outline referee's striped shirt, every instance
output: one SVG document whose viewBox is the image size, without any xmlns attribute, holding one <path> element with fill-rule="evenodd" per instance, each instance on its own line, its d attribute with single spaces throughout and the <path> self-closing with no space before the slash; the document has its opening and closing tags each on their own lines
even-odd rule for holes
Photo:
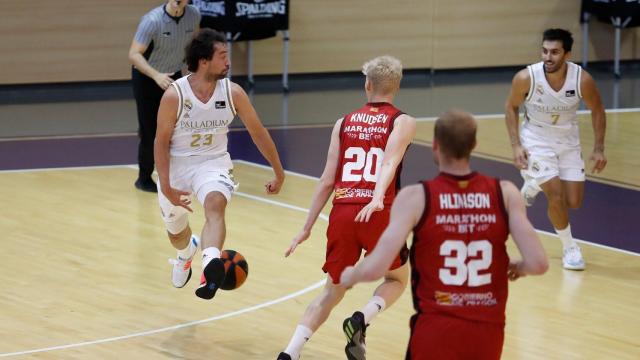
<svg viewBox="0 0 640 360">
<path fill-rule="evenodd" d="M 147 50 L 144 55 L 150 65 L 159 72 L 166 73 L 174 73 L 180 70 L 184 64 L 185 54 L 185 47 L 194 35 L 200 21 L 200 12 L 194 5 L 187 5 L 182 16 L 178 18 L 172 17 L 165 10 L 165 3 L 163 5 L 155 8 L 143 16 L 139 25 L 134 39 L 139 43 L 148 46 Z"/>
</svg>

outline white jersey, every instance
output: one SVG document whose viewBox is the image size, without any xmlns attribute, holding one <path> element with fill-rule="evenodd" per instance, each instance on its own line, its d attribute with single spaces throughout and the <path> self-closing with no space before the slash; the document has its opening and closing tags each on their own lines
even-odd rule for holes
<svg viewBox="0 0 640 360">
<path fill-rule="evenodd" d="M 543 61 L 529 66 L 530 86 L 525 103 L 525 120 L 522 126 L 524 131 L 523 136 L 529 133 L 542 137 L 555 139 L 564 138 L 563 142 L 574 143 L 579 141 L 577 114 L 581 98 L 580 84 L 582 70 L 580 66 L 571 62 L 567 62 L 568 69 L 563 87 L 558 92 L 551 88 L 546 79 Z"/>
<path fill-rule="evenodd" d="M 177 80 L 171 84 L 177 91 L 179 98 L 179 104 L 177 114 L 177 119 L 171 140 L 170 149 L 170 156 L 175 157 L 199 156 L 226 157 L 231 165 L 230 158 L 227 149 L 227 141 L 228 126 L 233 120 L 236 114 L 231 94 L 231 87 L 228 79 L 218 80 L 213 94 L 207 103 L 201 102 L 194 94 L 188 80 L 190 74 Z"/>
</svg>

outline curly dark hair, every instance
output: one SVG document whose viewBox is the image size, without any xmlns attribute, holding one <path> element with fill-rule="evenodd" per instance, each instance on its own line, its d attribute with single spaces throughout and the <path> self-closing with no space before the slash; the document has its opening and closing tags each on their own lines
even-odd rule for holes
<svg viewBox="0 0 640 360">
<path fill-rule="evenodd" d="M 199 61 L 202 59 L 211 60 L 215 52 L 215 43 L 226 43 L 226 40 L 223 34 L 217 31 L 206 28 L 205 29 L 201 29 L 187 45 L 185 49 L 187 66 L 189 71 L 196 72 L 198 68 Z"/>
<path fill-rule="evenodd" d="M 570 52 L 572 48 L 573 42 L 574 41 L 572 35 L 568 30 L 556 28 L 552 28 L 544 31 L 543 36 L 543 41 L 561 41 L 563 48 L 565 52 Z"/>
</svg>

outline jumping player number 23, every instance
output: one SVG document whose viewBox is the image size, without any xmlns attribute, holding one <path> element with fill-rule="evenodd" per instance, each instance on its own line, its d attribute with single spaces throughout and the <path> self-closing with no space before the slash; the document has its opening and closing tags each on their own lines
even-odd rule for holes
<svg viewBox="0 0 640 360">
<path fill-rule="evenodd" d="M 380 167 L 384 153 L 384 149 L 373 147 L 367 152 L 361 147 L 348 147 L 345 152 L 345 159 L 354 160 L 344 164 L 342 175 L 342 181 L 359 181 L 362 179 L 369 182 L 375 182 L 377 179 L 377 172 Z M 361 174 L 359 172 L 364 169 Z"/>
<path fill-rule="evenodd" d="M 488 269 L 492 262 L 492 244 L 487 240 L 482 240 L 472 241 L 467 244 L 460 240 L 445 240 L 440 247 L 440 255 L 445 256 L 444 267 L 439 270 L 439 278 L 444 284 L 460 286 L 467 282 L 467 286 L 474 287 L 485 285 L 491 283 L 491 273 L 479 274 L 480 271 Z M 480 255 L 480 257 L 467 262 L 467 257 L 475 257 Z"/>
</svg>

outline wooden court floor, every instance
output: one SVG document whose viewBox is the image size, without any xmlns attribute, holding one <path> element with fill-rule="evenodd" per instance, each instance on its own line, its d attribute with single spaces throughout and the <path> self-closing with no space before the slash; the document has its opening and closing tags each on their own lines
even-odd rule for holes
<svg viewBox="0 0 640 360">
<path fill-rule="evenodd" d="M 171 267 L 166 260 L 176 255 L 165 236 L 155 195 L 136 191 L 130 184 L 136 170 L 126 166 L 48 170 L 0 172 L 0 194 L 2 198 L 0 260 L 0 357 L 34 359 L 274 359 L 286 345 L 307 304 L 319 293 L 324 276 L 320 268 L 324 258 L 326 221 L 319 220 L 310 240 L 299 247 L 293 256 L 285 259 L 282 254 L 303 223 L 316 179 L 289 173 L 283 192 L 276 196 L 265 196 L 262 186 L 271 173 L 263 168 L 239 161 L 234 172 L 241 184 L 227 211 L 227 247 L 244 253 L 251 267 L 247 283 L 236 291 L 220 292 L 212 302 L 198 299 L 193 293 L 200 273 L 200 260 L 194 261 L 194 278 L 184 289 L 174 289 L 170 282 Z M 589 265 L 586 272 L 570 272 L 560 269 L 560 242 L 550 234 L 540 233 L 551 262 L 550 272 L 541 277 L 525 278 L 511 284 L 503 359 L 640 359 L 640 256 L 586 244 L 582 248 Z M 409 333 L 408 318 L 413 313 L 408 290 L 397 304 L 380 315 L 368 330 L 368 359 L 403 359 Z M 342 320 L 367 301 L 375 284 L 353 288 L 303 350 L 303 359 L 343 359 L 344 338 L 340 328 Z M 633 188 L 640 185 L 637 142 L 631 140 L 626 151 L 614 140 L 608 144 L 610 167 L 602 181 L 623 182 Z M 504 127 L 498 129 L 499 119 L 481 120 L 478 152 L 496 160 L 509 161 Z M 609 136 L 633 137 L 633 120 L 614 120 L 610 117 Z M 420 124 L 418 141 L 429 142 L 431 134 L 429 121 Z M 193 229 L 199 232 L 204 218 L 198 206 L 190 220 Z"/>
</svg>

